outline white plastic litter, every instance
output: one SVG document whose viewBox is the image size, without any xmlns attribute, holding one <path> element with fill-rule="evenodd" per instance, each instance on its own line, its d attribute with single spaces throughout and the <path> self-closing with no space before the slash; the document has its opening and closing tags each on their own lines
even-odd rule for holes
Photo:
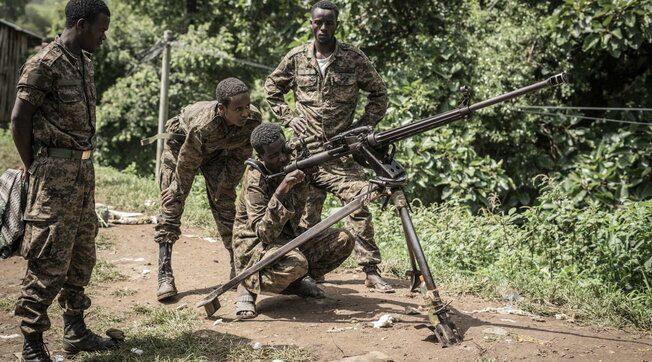
<svg viewBox="0 0 652 362">
<path fill-rule="evenodd" d="M 139 355 L 139 356 L 143 354 L 145 352 L 141 349 L 133 347 L 130 351 L 135 354 Z"/>
<path fill-rule="evenodd" d="M 143 276 L 149 274 L 151 271 L 147 269 L 144 269 L 142 272 L 142 274 Z"/>
<path fill-rule="evenodd" d="M 176 307 L 177 312 L 178 311 L 183 310 L 187 308 L 187 304 L 185 303 L 182 304 Z"/>
<path fill-rule="evenodd" d="M 213 326 L 219 325 L 219 324 L 223 323 L 223 319 L 218 319 L 213 322 Z"/>
<path fill-rule="evenodd" d="M 382 315 L 384 316 L 380 317 L 378 321 L 372 322 L 373 329 L 374 328 L 383 328 L 392 327 L 395 322 L 397 322 L 397 321 L 393 316 L 389 315 Z"/>
<path fill-rule="evenodd" d="M 20 337 L 20 335 L 18 334 L 12 334 L 10 335 L 0 335 L 0 339 L 11 339 Z"/>
<path fill-rule="evenodd" d="M 262 344 L 259 342 L 255 342 L 252 347 L 255 350 L 261 349 L 262 348 Z"/>
</svg>

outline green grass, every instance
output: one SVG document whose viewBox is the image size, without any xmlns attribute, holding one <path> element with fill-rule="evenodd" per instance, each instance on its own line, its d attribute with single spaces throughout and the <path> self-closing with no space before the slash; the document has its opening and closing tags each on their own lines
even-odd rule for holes
<svg viewBox="0 0 652 362">
<path fill-rule="evenodd" d="M 2 311 L 6 313 L 10 313 L 14 311 L 17 299 L 16 297 L 6 296 L 0 298 L 0 311 Z"/>
<path fill-rule="evenodd" d="M 98 260 L 93 271 L 91 279 L 91 286 L 96 286 L 101 283 L 108 282 L 122 281 L 127 279 L 127 277 L 116 270 L 115 265 L 107 261 L 103 260 Z"/>
<path fill-rule="evenodd" d="M 111 295 L 113 295 L 117 297 L 121 297 L 130 296 L 135 294 L 138 292 L 135 290 L 126 288 L 124 289 L 117 289 L 112 292 Z"/>
<path fill-rule="evenodd" d="M 153 307 L 138 305 L 128 311 L 121 317 L 122 321 L 131 321 L 124 329 L 127 340 L 116 349 L 101 353 L 80 353 L 77 358 L 86 361 L 204 361 L 208 360 L 231 361 L 270 361 L 276 359 L 287 361 L 308 361 L 313 358 L 309 353 L 294 346 L 264 346 L 260 349 L 254 351 L 250 345 L 254 342 L 244 338 L 212 330 L 198 328 L 204 316 L 192 310 L 170 310 L 160 307 Z M 108 314 L 96 315 L 92 327 L 98 331 L 109 326 Z M 139 356 L 131 351 L 135 348 L 142 350 L 143 354 Z"/>
</svg>

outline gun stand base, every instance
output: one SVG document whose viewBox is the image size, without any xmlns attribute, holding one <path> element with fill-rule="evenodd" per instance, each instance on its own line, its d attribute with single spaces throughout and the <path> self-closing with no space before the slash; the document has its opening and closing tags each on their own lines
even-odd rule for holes
<svg viewBox="0 0 652 362">
<path fill-rule="evenodd" d="M 391 201 L 400 217 L 413 270 L 408 272 L 411 278 L 412 290 L 420 290 L 428 306 L 428 316 L 431 325 L 427 327 L 432 330 L 443 348 L 462 342 L 462 338 L 455 324 L 448 317 L 448 304 L 443 303 L 436 287 L 409 213 L 409 205 L 401 187 L 405 181 L 405 177 L 397 178 L 388 178 L 380 177 L 370 181 L 384 189 L 384 193 L 387 198 L 384 205 Z"/>
</svg>

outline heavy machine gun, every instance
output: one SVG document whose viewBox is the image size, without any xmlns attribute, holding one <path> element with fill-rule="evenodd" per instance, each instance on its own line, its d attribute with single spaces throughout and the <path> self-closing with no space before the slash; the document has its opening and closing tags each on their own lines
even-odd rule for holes
<svg viewBox="0 0 652 362">
<path fill-rule="evenodd" d="M 376 133 L 368 126 L 358 127 L 333 137 L 323 145 L 323 151 L 311 154 L 308 149 L 308 144 L 313 140 L 305 139 L 289 143 L 285 146 L 299 154 L 278 174 L 269 174 L 263 165 L 257 160 L 250 159 L 245 162 L 259 171 L 267 178 L 281 177 L 295 170 L 308 170 L 330 160 L 351 155 L 362 165 L 373 170 L 377 174 L 370 182 L 368 189 L 364 190 L 349 203 L 296 238 L 281 247 L 274 253 L 261 260 L 225 284 L 217 287 L 196 305 L 204 308 L 209 316 L 220 308 L 218 297 L 255 273 L 274 263 L 290 251 L 309 241 L 316 235 L 372 201 L 382 197 L 386 198 L 383 207 L 391 201 L 401 219 L 405 236 L 412 269 L 408 274 L 411 278 L 412 291 L 421 290 L 429 306 L 429 328 L 434 332 L 438 340 L 444 347 L 461 342 L 462 338 L 457 328 L 448 315 L 448 304 L 441 300 L 409 214 L 409 204 L 401 188 L 408 178 L 402 166 L 394 160 L 394 143 L 413 136 L 466 117 L 477 110 L 545 88 L 554 87 L 567 82 L 566 73 L 560 73 L 545 80 L 475 104 L 470 104 L 470 93 L 467 88 L 463 89 L 463 100 L 458 108 L 398 127 Z"/>
</svg>

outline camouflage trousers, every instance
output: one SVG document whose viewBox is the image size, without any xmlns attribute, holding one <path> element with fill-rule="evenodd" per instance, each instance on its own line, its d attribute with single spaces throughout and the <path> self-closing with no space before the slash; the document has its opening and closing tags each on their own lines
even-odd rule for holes
<svg viewBox="0 0 652 362">
<path fill-rule="evenodd" d="M 311 183 L 301 221 L 301 225 L 307 229 L 321 221 L 321 214 L 327 193 L 333 194 L 344 203 L 349 203 L 366 185 L 364 170 L 348 155 L 347 157 L 327 162 L 320 166 L 317 171 L 311 174 Z M 355 236 L 355 251 L 358 264 L 362 266 L 372 266 L 381 263 L 381 255 L 378 247 L 375 242 L 372 216 L 367 207 L 365 207 L 353 213 L 347 218 L 346 226 Z"/>
<path fill-rule="evenodd" d="M 26 336 L 43 332 L 49 329 L 51 324 L 46 311 L 60 291 L 58 301 L 65 313 L 79 313 L 90 307 L 91 301 L 84 293 L 84 287 L 89 283 L 96 260 L 95 238 L 98 231 L 98 222 L 94 207 L 95 174 L 92 161 L 43 157 L 37 157 L 29 170 L 30 176 L 28 193 L 24 219 L 26 224 L 21 253 L 28 261 L 26 274 L 22 283 L 22 293 L 17 302 L 15 315 L 22 318 L 20 326 L 22 333 Z"/>
<path fill-rule="evenodd" d="M 292 282 L 307 275 L 315 279 L 319 278 L 338 267 L 346 260 L 353 250 L 354 246 L 354 237 L 350 232 L 344 229 L 327 229 L 316 235 L 313 239 L 299 248 L 300 250 L 294 249 L 270 266 L 253 275 L 244 281 L 245 288 L 254 293 L 264 292 L 269 293 L 280 293 Z M 279 246 L 274 246 L 264 251 L 263 258 L 278 250 Z"/>
<path fill-rule="evenodd" d="M 221 156 L 221 151 L 209 157 L 201 164 L 200 170 L 204 177 L 209 205 L 217 227 L 218 234 L 227 250 L 232 256 L 232 232 L 235 215 L 235 206 L 236 194 L 235 189 L 223 189 L 218 193 L 220 186 L 219 178 L 225 167 L 227 159 Z M 161 206 L 159 220 L 156 226 L 155 241 L 158 243 L 163 242 L 174 243 L 180 236 L 181 219 L 184 209 L 183 203 L 177 202 L 169 206 Z M 161 190 L 167 189 L 174 179 L 178 156 L 181 144 L 175 141 L 169 141 L 166 145 L 162 157 L 161 173 L 159 177 L 159 185 Z M 238 183 L 242 175 L 231 175 L 236 179 L 234 183 Z"/>
</svg>

